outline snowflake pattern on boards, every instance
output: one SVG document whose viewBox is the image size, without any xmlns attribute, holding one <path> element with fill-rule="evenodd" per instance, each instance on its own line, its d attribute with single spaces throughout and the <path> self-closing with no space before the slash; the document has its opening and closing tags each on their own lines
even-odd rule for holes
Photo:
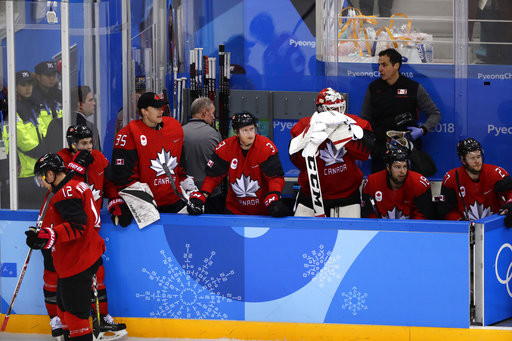
<svg viewBox="0 0 512 341">
<path fill-rule="evenodd" d="M 303 274 L 303 278 L 312 277 L 312 281 L 318 281 L 320 287 L 324 287 L 325 282 L 331 282 L 335 278 L 340 279 L 341 275 L 338 273 L 339 265 L 335 263 L 340 259 L 340 255 L 337 254 L 331 257 L 332 251 L 325 252 L 324 245 L 319 245 L 319 249 L 311 251 L 310 255 L 304 253 L 303 257 L 306 262 L 303 267 L 307 270 Z"/>
<path fill-rule="evenodd" d="M 409 219 L 410 217 L 406 215 L 405 214 L 404 216 L 402 211 L 397 209 L 397 207 L 395 207 L 390 211 L 388 210 L 386 215 L 381 218 L 386 219 Z"/>
<path fill-rule="evenodd" d="M 171 257 L 167 257 L 164 250 L 159 251 L 163 258 L 162 263 L 167 266 L 167 275 L 160 275 L 155 271 L 149 271 L 145 268 L 141 269 L 143 273 L 147 274 L 149 279 L 156 282 L 160 289 L 153 291 L 146 290 L 142 293 L 136 293 L 135 297 L 150 301 L 157 301 L 158 309 L 149 313 L 150 317 L 160 318 L 162 317 L 196 319 L 228 319 L 228 315 L 220 311 L 220 304 L 243 299 L 239 296 L 234 297 L 231 293 L 221 296 L 220 292 L 214 292 L 218 287 L 220 283 L 228 281 L 230 276 L 234 275 L 234 270 L 220 274 L 216 277 L 208 276 L 208 268 L 214 264 L 215 251 L 211 251 L 210 256 L 203 260 L 203 265 L 196 268 L 191 261 L 193 256 L 190 250 L 190 244 L 185 244 L 187 250 L 183 256 L 185 264 L 181 266 Z"/>
<path fill-rule="evenodd" d="M 483 218 L 489 216 L 493 214 L 491 207 L 486 207 L 482 204 L 478 204 L 476 200 L 473 205 L 470 205 L 468 212 L 469 216 L 469 220 L 475 220 Z"/>
<path fill-rule="evenodd" d="M 320 158 L 325 161 L 325 166 L 329 166 L 333 164 L 340 163 L 344 163 L 344 161 L 343 157 L 345 153 L 345 148 L 341 148 L 337 151 L 336 149 L 332 143 L 327 143 L 325 148 L 321 150 L 320 151 Z"/>
<path fill-rule="evenodd" d="M 246 177 L 242 174 L 240 178 L 236 178 L 235 182 L 231 184 L 232 188 L 235 193 L 237 197 L 241 198 L 248 197 L 257 197 L 256 192 L 261 188 L 257 181 L 252 180 L 250 176 Z"/>
<path fill-rule="evenodd" d="M 342 296 L 345 297 L 343 306 L 342 304 L 342 309 L 347 309 L 353 313 L 351 314 L 355 316 L 362 310 L 367 310 L 368 308 L 366 304 L 366 299 L 368 295 L 367 293 L 358 292 L 357 287 L 354 286 L 351 291 L 346 292 L 342 292 Z"/>
<path fill-rule="evenodd" d="M 172 156 L 171 157 L 170 151 L 166 152 L 162 146 L 162 150 L 159 154 L 158 152 L 156 159 L 152 160 L 151 159 L 151 164 L 150 168 L 156 172 L 157 177 L 166 173 L 163 167 L 163 164 L 167 164 L 167 166 L 169 169 L 171 174 L 175 174 L 174 169 L 177 165 L 177 158 Z"/>
</svg>

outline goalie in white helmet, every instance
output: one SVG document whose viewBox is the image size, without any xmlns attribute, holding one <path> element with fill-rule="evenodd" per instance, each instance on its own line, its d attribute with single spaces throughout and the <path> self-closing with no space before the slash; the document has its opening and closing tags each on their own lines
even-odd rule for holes
<svg viewBox="0 0 512 341">
<path fill-rule="evenodd" d="M 319 93 L 316 100 L 317 112 L 311 116 L 300 119 L 291 130 L 292 140 L 290 144 L 290 159 L 300 171 L 298 182 L 300 187 L 296 202 L 295 216 L 359 217 L 360 217 L 360 198 L 359 189 L 363 176 L 361 171 L 356 164 L 356 160 L 367 160 L 374 141 L 373 134 L 369 123 L 355 115 L 345 114 L 346 104 L 345 100 L 341 94 L 331 88 L 326 88 Z"/>
</svg>

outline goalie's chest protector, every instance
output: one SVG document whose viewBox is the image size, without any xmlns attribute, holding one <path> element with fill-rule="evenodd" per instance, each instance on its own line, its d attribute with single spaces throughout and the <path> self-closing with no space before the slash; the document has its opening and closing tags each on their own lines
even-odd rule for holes
<svg viewBox="0 0 512 341">
<path fill-rule="evenodd" d="M 167 196 L 174 192 L 162 165 L 164 161 L 166 162 L 176 184 L 179 184 L 175 169 L 180 162 L 183 143 L 183 131 L 181 126 L 175 119 L 168 117 L 163 117 L 163 125 L 162 129 L 158 130 L 153 129 L 144 124 L 142 120 L 132 121 L 130 125 L 131 138 L 138 155 L 138 162 L 136 171 L 139 175 L 139 181 L 147 183 L 152 191 L 157 202 L 163 202 L 157 199 Z"/>
</svg>

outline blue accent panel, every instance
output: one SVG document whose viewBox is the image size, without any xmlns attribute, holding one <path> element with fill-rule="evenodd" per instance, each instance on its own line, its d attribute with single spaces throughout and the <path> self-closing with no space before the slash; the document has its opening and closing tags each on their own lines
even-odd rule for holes
<svg viewBox="0 0 512 341">
<path fill-rule="evenodd" d="M 0 277 L 16 277 L 18 276 L 17 273 L 16 263 L 2 263 L 0 267 Z"/>
<path fill-rule="evenodd" d="M 351 265 L 350 269 L 343 279 L 333 300 L 325 321 L 331 323 L 389 325 L 410 326 L 414 325 L 465 328 L 469 327 L 468 285 L 460 286 L 468 281 L 468 235 L 456 234 L 444 235 L 441 239 L 438 233 L 380 232 L 366 247 L 359 256 Z M 435 276 L 431 274 L 435 268 Z"/>
<path fill-rule="evenodd" d="M 512 229 L 505 227 L 503 223 L 504 217 L 493 216 L 485 219 L 484 228 L 484 292 L 485 308 L 484 325 L 491 325 L 512 316 Z"/>
</svg>

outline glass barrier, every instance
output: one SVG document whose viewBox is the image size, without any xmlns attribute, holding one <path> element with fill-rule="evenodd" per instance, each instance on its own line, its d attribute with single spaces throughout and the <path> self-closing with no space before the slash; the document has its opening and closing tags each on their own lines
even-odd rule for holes
<svg viewBox="0 0 512 341">
<path fill-rule="evenodd" d="M 17 163 L 15 166 L 17 170 L 17 181 L 18 207 L 22 209 L 37 209 L 41 206 L 46 190 L 38 186 L 34 177 L 34 166 L 39 157 L 48 152 L 52 152 L 61 148 L 62 135 L 56 122 L 62 119 L 61 65 L 57 56 L 61 48 L 60 41 L 61 23 L 49 23 L 45 14 L 46 4 L 27 1 L 23 2 L 26 14 L 23 20 L 16 20 L 14 24 L 15 32 L 14 45 L 15 49 L 16 85 L 8 88 L 16 90 Z M 58 17 L 60 12 L 60 8 L 47 9 Z M 9 122 L 11 128 L 13 122 Z"/>
</svg>

